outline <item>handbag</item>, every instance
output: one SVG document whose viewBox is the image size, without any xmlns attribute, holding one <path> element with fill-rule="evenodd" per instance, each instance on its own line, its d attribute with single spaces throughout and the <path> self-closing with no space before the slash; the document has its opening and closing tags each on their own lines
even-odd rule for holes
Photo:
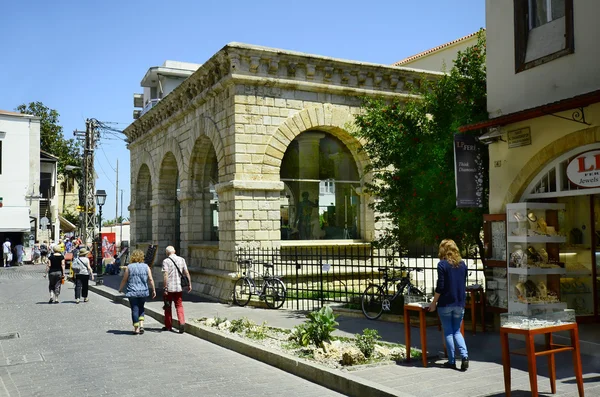
<svg viewBox="0 0 600 397">
<path fill-rule="evenodd" d="M 181 279 L 181 285 L 182 289 L 188 287 L 190 284 L 190 282 L 187 276 L 183 274 L 173 259 L 169 257 L 169 258 L 173 263 L 180 275 Z"/>
<path fill-rule="evenodd" d="M 75 274 L 79 274 L 81 272 L 83 264 L 78 257 L 72 264 L 71 267 L 73 270 L 73 271 Z"/>
</svg>

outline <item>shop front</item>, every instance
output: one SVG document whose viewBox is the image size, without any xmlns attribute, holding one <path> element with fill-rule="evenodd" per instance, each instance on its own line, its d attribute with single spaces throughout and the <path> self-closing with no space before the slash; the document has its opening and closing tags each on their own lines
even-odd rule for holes
<svg viewBox="0 0 600 397">
<path fill-rule="evenodd" d="M 568 104 L 554 112 L 535 109 L 491 120 L 484 126 L 488 132 L 484 137 L 493 139 L 488 145 L 490 156 L 490 215 L 485 218 L 487 268 L 486 273 L 486 294 L 489 311 L 514 313 L 521 310 L 521 304 L 525 304 L 523 314 L 534 315 L 564 308 L 573 309 L 579 322 L 600 322 L 600 129 L 597 125 L 600 118 L 600 105 L 595 101 L 581 108 L 570 109 Z M 584 112 L 584 119 L 557 117 L 575 115 L 575 111 Z M 491 135 L 489 127 L 495 128 Z"/>
</svg>

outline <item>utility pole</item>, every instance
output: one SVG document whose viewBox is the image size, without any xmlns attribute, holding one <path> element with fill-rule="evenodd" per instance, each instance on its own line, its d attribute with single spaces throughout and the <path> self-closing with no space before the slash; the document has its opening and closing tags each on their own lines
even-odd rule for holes
<svg viewBox="0 0 600 397">
<path fill-rule="evenodd" d="M 116 204 L 115 215 L 115 226 L 118 219 L 118 213 L 119 193 L 119 174 L 118 176 L 119 164 L 118 159 L 117 157 L 116 168 L 116 183 L 115 200 Z"/>
<path fill-rule="evenodd" d="M 83 178 L 83 183 L 81 187 L 83 191 L 82 197 L 84 202 L 79 204 L 82 206 L 82 220 L 81 237 L 82 241 L 88 243 L 92 242 L 96 231 L 97 220 L 95 214 L 95 182 L 94 159 L 94 153 L 97 142 L 97 121 L 94 119 L 86 119 L 86 131 L 75 131 L 74 135 L 85 141 L 84 144 L 84 151 L 82 160 Z"/>
</svg>

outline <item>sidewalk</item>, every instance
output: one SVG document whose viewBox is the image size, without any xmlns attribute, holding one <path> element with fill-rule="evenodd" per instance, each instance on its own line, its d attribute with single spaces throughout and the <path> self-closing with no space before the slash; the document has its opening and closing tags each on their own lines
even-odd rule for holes
<svg viewBox="0 0 600 397">
<path fill-rule="evenodd" d="M 437 358 L 437 353 L 443 349 L 442 335 L 435 327 L 428 327 L 427 334 L 429 364 L 425 369 L 419 359 L 399 365 L 388 365 L 337 372 L 370 386 L 381 389 L 379 395 L 426 396 L 505 396 L 499 334 L 495 332 L 478 333 L 474 335 L 467 329 L 465 335 L 470 357 L 470 369 L 464 373 L 442 368 L 441 364 L 446 360 Z M 284 328 L 292 328 L 305 320 L 305 314 L 300 312 L 235 306 L 207 301 L 193 295 L 185 295 L 184 304 L 187 322 L 200 317 L 224 317 L 230 320 L 245 317 L 259 323 L 266 321 L 269 326 Z M 366 328 L 376 329 L 386 342 L 405 343 L 403 324 L 340 316 L 338 329 L 335 334 L 341 336 L 353 336 Z M 600 345 L 594 342 L 582 342 L 582 361 L 585 391 L 588 396 L 600 394 Z M 571 355 L 563 353 L 556 356 L 557 396 L 578 396 L 575 382 Z M 512 396 L 531 396 L 526 361 L 524 357 L 512 355 Z M 121 279 L 119 276 L 104 276 L 104 286 L 89 286 L 92 291 L 114 298 Z M 538 360 L 538 386 L 541 396 L 551 395 L 546 358 Z M 162 313 L 162 299 L 157 299 L 145 305 L 155 312 Z M 597 335 L 598 325 L 581 326 L 581 334 Z M 412 328 L 412 347 L 420 348 L 418 329 Z M 511 340 L 511 349 L 524 347 L 524 343 L 518 340 Z"/>
</svg>

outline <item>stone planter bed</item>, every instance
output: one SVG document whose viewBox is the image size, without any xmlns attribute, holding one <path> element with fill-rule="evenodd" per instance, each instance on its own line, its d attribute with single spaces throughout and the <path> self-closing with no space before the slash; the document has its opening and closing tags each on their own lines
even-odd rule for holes
<svg viewBox="0 0 600 397">
<path fill-rule="evenodd" d="M 223 318 L 201 318 L 192 321 L 195 323 L 210 328 L 215 331 L 231 337 L 232 336 L 240 338 L 246 342 L 312 362 L 331 368 L 350 371 L 368 366 L 374 366 L 396 364 L 406 359 L 406 349 L 404 345 L 381 342 L 376 342 L 372 355 L 367 359 L 357 346 L 355 338 L 333 337 L 329 343 L 325 342 L 321 348 L 313 345 L 302 346 L 291 339 L 293 330 L 271 327 L 264 324 L 256 324 L 246 318 L 231 321 Z M 421 352 L 416 349 L 411 349 L 412 357 L 416 358 L 421 356 Z"/>
</svg>

